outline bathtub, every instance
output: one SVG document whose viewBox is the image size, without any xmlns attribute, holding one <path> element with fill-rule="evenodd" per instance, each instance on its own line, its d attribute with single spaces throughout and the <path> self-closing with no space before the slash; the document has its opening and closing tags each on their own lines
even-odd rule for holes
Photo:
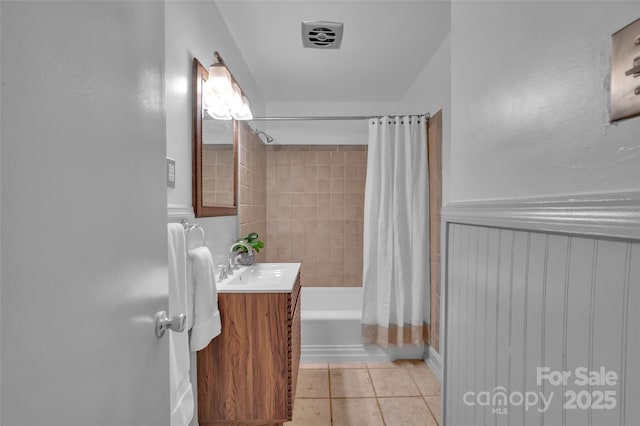
<svg viewBox="0 0 640 426">
<path fill-rule="evenodd" d="M 372 362 L 391 361 L 397 359 L 422 359 L 424 354 L 424 346 L 411 346 L 382 348 L 376 345 L 365 345 L 361 343 L 362 287 L 302 287 L 301 292 L 301 320 L 302 338 L 301 361 L 309 363 L 314 362 Z"/>
</svg>

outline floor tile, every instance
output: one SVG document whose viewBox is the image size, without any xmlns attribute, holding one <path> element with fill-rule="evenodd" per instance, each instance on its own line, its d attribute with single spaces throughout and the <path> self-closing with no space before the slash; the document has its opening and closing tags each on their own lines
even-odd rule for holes
<svg viewBox="0 0 640 426">
<path fill-rule="evenodd" d="M 433 415 L 438 423 L 439 424 L 440 424 L 441 412 L 441 400 L 440 396 L 426 396 L 428 397 L 424 397 Z"/>
<path fill-rule="evenodd" d="M 342 370 L 330 370 L 330 377 L 331 397 L 374 397 L 375 395 L 368 371 L 365 369 L 344 369 Z"/>
<path fill-rule="evenodd" d="M 299 369 L 328 369 L 328 363 L 300 363 Z"/>
<path fill-rule="evenodd" d="M 296 392 L 296 398 L 329 398 L 329 393 L 328 370 L 317 370 L 305 369 L 299 371 Z"/>
<path fill-rule="evenodd" d="M 420 396 L 420 393 L 418 389 L 411 378 L 410 373 L 407 369 L 401 368 L 403 369 L 371 369 L 370 373 L 376 394 L 378 397 L 383 396 Z"/>
<path fill-rule="evenodd" d="M 330 399 L 296 399 L 294 406 L 293 421 L 284 423 L 287 426 L 330 426 L 331 422 Z"/>
<path fill-rule="evenodd" d="M 382 418 L 375 398 L 348 398 L 344 399 L 332 399 L 333 426 L 383 426 Z"/>
<path fill-rule="evenodd" d="M 420 397 L 410 397 L 408 398 L 379 398 L 378 400 L 386 426 L 438 426 L 430 412 L 424 399 Z"/>
<path fill-rule="evenodd" d="M 417 368 L 411 371 L 411 378 L 413 379 L 419 390 L 421 395 L 426 396 L 440 395 L 440 383 L 436 376 L 432 373 L 430 369 Z"/>
<path fill-rule="evenodd" d="M 367 367 L 366 363 L 353 363 L 347 362 L 349 363 L 329 363 L 329 368 L 332 369 L 363 369 L 367 368 Z"/>
</svg>

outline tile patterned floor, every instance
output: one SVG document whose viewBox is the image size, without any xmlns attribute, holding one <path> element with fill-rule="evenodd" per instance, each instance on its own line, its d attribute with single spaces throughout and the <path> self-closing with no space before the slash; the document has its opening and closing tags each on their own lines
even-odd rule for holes
<svg viewBox="0 0 640 426">
<path fill-rule="evenodd" d="M 394 362 L 374 363 L 337 363 L 300 364 L 293 420 L 284 424 L 288 426 L 439 426 L 440 418 L 440 382 L 422 360 L 399 360 Z"/>
</svg>

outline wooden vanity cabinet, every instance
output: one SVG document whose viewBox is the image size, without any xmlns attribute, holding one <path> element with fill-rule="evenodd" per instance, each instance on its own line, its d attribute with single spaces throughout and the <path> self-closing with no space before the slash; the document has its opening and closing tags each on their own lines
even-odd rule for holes
<svg viewBox="0 0 640 426">
<path fill-rule="evenodd" d="M 300 277 L 299 273 L 291 292 L 273 293 L 218 293 L 218 301 L 222 324 L 222 332 L 204 349 L 197 353 L 198 410 L 198 421 L 201 426 L 214 425 L 279 425 L 292 419 L 293 408 L 300 356 Z"/>
</svg>

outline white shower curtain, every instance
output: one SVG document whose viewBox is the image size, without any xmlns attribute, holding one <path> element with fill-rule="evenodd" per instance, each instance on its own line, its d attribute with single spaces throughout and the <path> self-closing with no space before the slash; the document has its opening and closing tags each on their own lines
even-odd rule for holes
<svg viewBox="0 0 640 426">
<path fill-rule="evenodd" d="M 363 342 L 383 345 L 424 344 L 428 336 L 429 306 L 429 229 L 426 119 L 421 116 L 371 118 L 369 125 L 368 160 L 365 193 L 363 279 L 364 292 L 362 324 Z"/>
</svg>

